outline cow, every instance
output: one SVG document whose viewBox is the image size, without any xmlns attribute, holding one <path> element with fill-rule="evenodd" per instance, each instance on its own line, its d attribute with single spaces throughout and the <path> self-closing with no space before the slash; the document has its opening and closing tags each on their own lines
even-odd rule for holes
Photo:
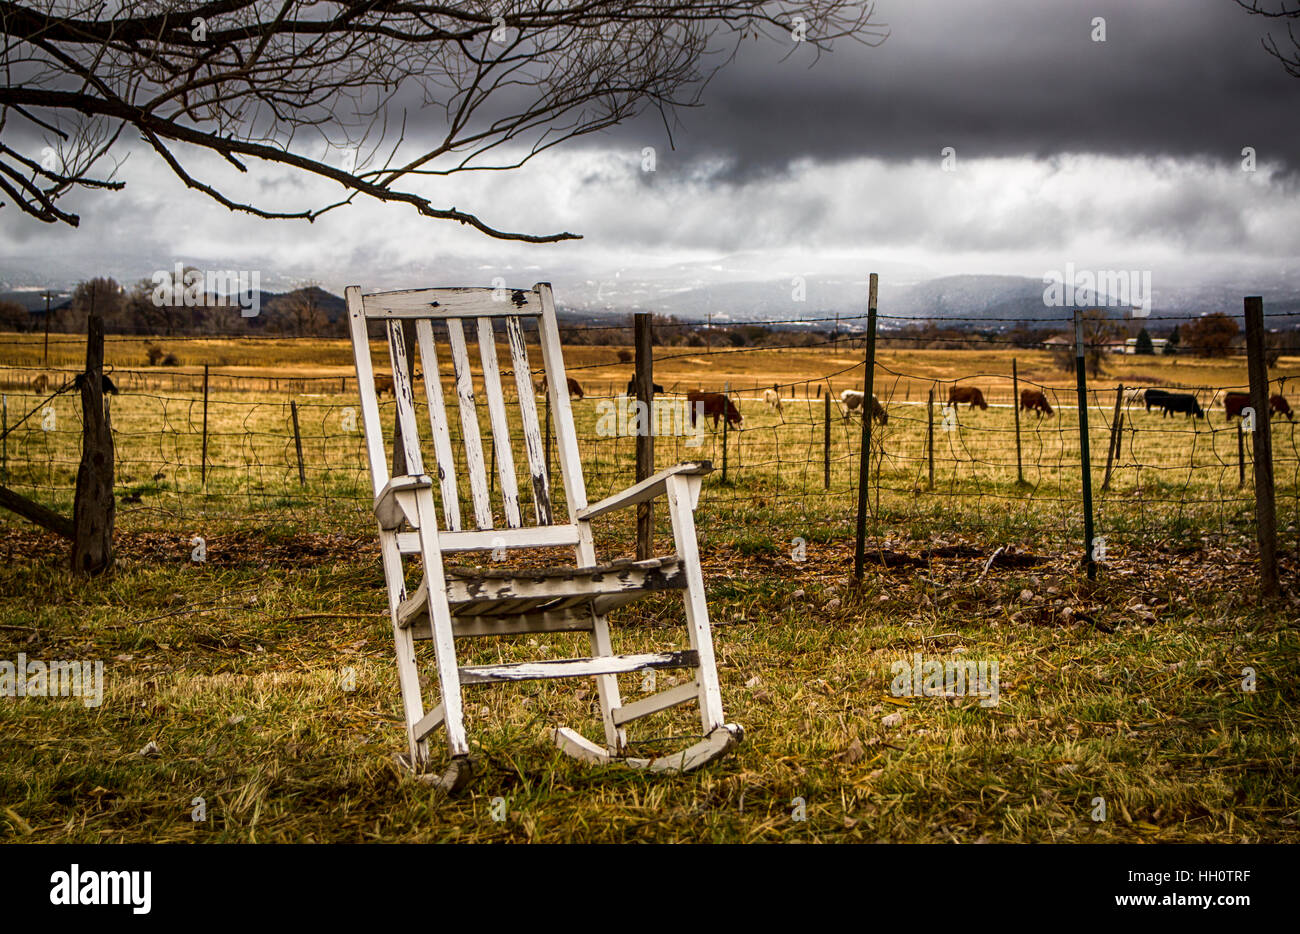
<svg viewBox="0 0 1300 934">
<path fill-rule="evenodd" d="M 1156 403 L 1162 410 L 1162 417 L 1167 417 L 1174 413 L 1182 413 L 1189 417 L 1193 416 L 1202 419 L 1206 416 L 1195 396 L 1188 393 L 1166 393 Z"/>
<path fill-rule="evenodd" d="M 1129 388 L 1124 391 L 1123 399 L 1125 403 L 1139 403 L 1143 401 L 1143 396 L 1145 391 L 1141 388 Z"/>
<path fill-rule="evenodd" d="M 988 406 L 979 388 L 973 387 L 964 387 L 952 386 L 949 392 L 949 405 L 954 405 L 962 403 L 969 403 L 972 410 L 977 406 L 982 410 L 987 410 Z"/>
<path fill-rule="evenodd" d="M 637 393 L 636 382 L 636 377 L 634 376 L 628 381 L 626 393 L 629 396 L 635 396 Z M 652 383 L 652 390 L 654 394 L 660 394 L 664 392 L 662 385 L 656 383 Z"/>
<path fill-rule="evenodd" d="M 575 396 L 579 399 L 583 399 L 585 396 L 583 389 L 576 379 L 572 377 L 566 377 L 568 390 L 571 397 Z M 547 378 L 544 376 L 541 383 L 541 392 L 545 394 L 547 390 Z"/>
<path fill-rule="evenodd" d="M 49 378 L 47 374 L 42 373 L 33 378 L 32 383 L 32 391 L 38 394 L 43 393 L 49 388 Z"/>
<path fill-rule="evenodd" d="M 375 376 L 375 386 L 377 395 L 381 396 L 385 394 L 395 395 L 394 384 L 394 379 L 390 376 Z"/>
<path fill-rule="evenodd" d="M 1241 392 L 1230 392 L 1225 395 L 1224 402 L 1226 417 L 1230 419 L 1234 417 L 1242 417 L 1244 409 L 1250 405 L 1250 394 Z M 1281 394 L 1274 394 L 1269 399 L 1270 416 L 1279 415 L 1285 415 L 1289 420 L 1293 420 L 1293 413 L 1286 399 Z"/>
<path fill-rule="evenodd" d="M 862 407 L 865 396 L 862 390 L 844 390 L 841 394 L 841 401 L 846 410 L 845 418 Z M 883 424 L 887 424 L 888 418 L 887 413 L 875 395 L 873 395 L 871 413 L 873 420 Z"/>
<path fill-rule="evenodd" d="M 1171 394 L 1166 390 L 1151 388 L 1142 393 L 1145 405 L 1145 410 L 1149 412 L 1153 405 L 1160 408 L 1162 399 Z"/>
<path fill-rule="evenodd" d="M 704 392 L 696 390 L 687 394 L 692 428 L 696 425 L 697 413 L 713 418 L 713 428 L 717 429 L 720 416 L 724 416 L 728 426 L 739 427 L 743 419 L 738 409 L 730 399 L 721 392 Z"/>
<path fill-rule="evenodd" d="M 1027 388 L 1021 390 L 1020 399 L 1020 409 L 1024 411 L 1035 411 L 1042 415 L 1050 417 L 1054 416 L 1054 412 L 1045 395 L 1041 390 Z"/>
<path fill-rule="evenodd" d="M 764 390 L 763 397 L 764 402 L 770 407 L 775 409 L 778 413 L 782 413 L 782 404 L 777 385 L 774 384 L 772 388 Z"/>
</svg>

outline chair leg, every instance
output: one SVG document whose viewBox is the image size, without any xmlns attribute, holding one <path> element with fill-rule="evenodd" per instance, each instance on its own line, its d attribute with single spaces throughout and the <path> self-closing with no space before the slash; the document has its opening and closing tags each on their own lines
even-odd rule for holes
<svg viewBox="0 0 1300 934">
<path fill-rule="evenodd" d="M 414 641 L 411 631 L 398 626 L 394 609 L 393 616 L 394 644 L 408 745 L 409 764 L 417 773 L 428 762 L 428 741 L 416 738 L 415 726 L 424 716 L 423 701 L 420 688 Z M 395 535 L 381 531 L 381 550 L 386 579 L 389 583 L 390 607 L 395 608 L 402 598 L 400 584 L 394 587 L 394 582 L 400 582 L 402 563 Z"/>
<path fill-rule="evenodd" d="M 626 749 L 627 742 L 625 729 L 615 724 L 613 713 L 622 703 L 617 677 L 613 675 L 600 675 L 596 679 L 607 747 L 613 755 L 622 755 Z M 607 619 L 603 616 L 593 616 L 593 624 L 590 641 L 592 657 L 613 655 Z"/>
<path fill-rule="evenodd" d="M 677 554 L 687 576 L 687 588 L 684 592 L 684 602 L 691 648 L 698 652 L 699 660 L 696 676 L 703 733 L 707 736 L 724 725 L 720 686 L 718 678 L 693 514 L 694 495 L 690 483 L 700 483 L 699 477 L 674 476 L 667 479 L 666 491 Z"/>
<path fill-rule="evenodd" d="M 420 524 L 419 533 L 423 568 L 428 596 L 427 608 L 435 657 L 443 714 L 442 723 L 452 759 L 468 756 L 469 751 L 463 716 L 463 703 L 451 616 L 446 597 L 446 587 L 440 553 L 436 539 L 436 521 L 431 490 L 421 490 L 417 497 Z"/>
</svg>

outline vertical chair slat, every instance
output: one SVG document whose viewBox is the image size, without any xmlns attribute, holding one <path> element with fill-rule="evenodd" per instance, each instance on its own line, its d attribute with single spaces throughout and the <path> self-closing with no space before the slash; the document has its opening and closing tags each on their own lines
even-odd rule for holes
<svg viewBox="0 0 1300 934">
<path fill-rule="evenodd" d="M 522 525 L 519 506 L 517 482 L 510 440 L 509 424 L 503 396 L 492 317 L 481 317 L 477 319 L 479 344 L 484 386 L 487 399 L 491 428 L 494 440 L 496 459 L 501 486 L 502 500 L 507 526 L 511 528 L 518 528 Z"/>
<path fill-rule="evenodd" d="M 423 367 L 426 395 L 428 401 L 432 435 L 443 508 L 444 522 L 448 531 L 461 531 L 461 517 L 448 422 L 441 382 L 432 323 L 427 319 L 417 319 L 416 326 L 420 357 Z"/>
<path fill-rule="evenodd" d="M 461 417 L 462 430 L 476 521 L 479 529 L 489 529 L 494 528 L 487 482 L 487 476 L 483 449 L 474 397 L 472 375 L 461 318 L 447 318 L 447 326 L 456 379 L 456 387 Z"/>
<path fill-rule="evenodd" d="M 366 319 L 360 287 L 350 286 L 345 291 L 349 315 L 349 324 L 354 350 L 354 358 L 357 372 L 367 455 L 372 478 L 373 494 L 377 496 L 389 480 L 387 456 L 378 406 Z"/>
<path fill-rule="evenodd" d="M 552 524 L 552 510 L 548 480 L 545 467 L 545 451 L 535 402 L 525 339 L 520 317 L 516 315 L 506 318 L 506 326 L 519 401 L 524 438 L 533 490 L 536 518 L 539 525 L 547 526 Z"/>
<path fill-rule="evenodd" d="M 415 413 L 413 388 L 409 376 L 404 329 L 401 320 L 391 320 L 388 325 L 388 343 L 394 378 L 394 390 L 398 423 L 406 475 L 423 474 L 423 463 L 419 445 Z"/>
</svg>

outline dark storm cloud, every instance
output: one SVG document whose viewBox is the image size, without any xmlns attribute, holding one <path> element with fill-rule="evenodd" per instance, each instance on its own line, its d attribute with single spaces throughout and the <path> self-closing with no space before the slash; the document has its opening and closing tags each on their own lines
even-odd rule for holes
<svg viewBox="0 0 1300 934">
<path fill-rule="evenodd" d="M 668 152 L 661 118 L 655 113 L 588 141 L 593 145 L 654 145 L 660 149 L 659 170 L 670 174 L 703 159 L 721 160 L 716 180 L 744 180 L 785 169 L 795 159 L 837 160 L 865 156 L 892 160 L 939 159 L 942 147 L 953 146 L 961 158 L 1083 152 L 1124 156 L 1204 157 L 1223 163 L 1240 161 L 1242 147 L 1254 146 L 1260 160 L 1300 166 L 1300 122 L 1294 118 L 1300 87 L 1261 47 L 1259 39 L 1277 24 L 1249 15 L 1231 0 L 1004 0 L 974 4 L 949 0 L 880 0 L 875 19 L 890 26 L 891 37 L 877 49 L 841 42 L 813 68 L 808 48 L 780 61 L 788 49 L 772 43 L 745 44 L 736 62 L 722 71 L 705 91 L 702 107 L 677 112 L 676 152 Z M 1092 42 L 1093 17 L 1105 18 L 1106 42 Z"/>
</svg>

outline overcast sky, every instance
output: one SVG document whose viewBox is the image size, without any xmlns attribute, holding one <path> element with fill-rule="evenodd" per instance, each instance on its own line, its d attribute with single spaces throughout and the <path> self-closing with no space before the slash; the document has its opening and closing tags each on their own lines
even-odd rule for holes
<svg viewBox="0 0 1300 934">
<path fill-rule="evenodd" d="M 623 277 L 656 280 L 667 290 L 710 279 L 879 272 L 897 282 L 973 272 L 1040 276 L 1065 266 L 1153 270 L 1156 282 L 1291 277 L 1300 226 L 1298 82 L 1259 46 L 1271 24 L 1224 0 L 879 0 L 875 17 L 891 35 L 876 49 L 844 43 L 810 69 L 809 52 L 770 42 L 749 43 L 706 90 L 701 108 L 679 112 L 671 150 L 658 114 L 549 153 L 520 171 L 455 177 L 428 189 L 496 226 L 532 232 L 575 231 L 581 242 L 538 246 L 499 243 L 456 225 L 419 218 L 410 208 L 364 201 L 315 222 L 265 221 L 229 212 L 177 183 L 155 158 L 135 150 L 120 171 L 125 192 L 80 194 L 66 203 L 83 217 L 80 229 L 42 225 L 8 208 L 0 209 L 0 274 L 12 282 L 31 274 L 63 281 L 106 271 L 125 279 L 184 262 L 261 270 L 265 282 L 318 280 L 328 289 L 486 283 L 500 270 L 512 284 L 551 279 L 559 296 Z M 249 184 L 276 207 L 304 207 L 336 196 L 337 190 L 263 169 Z M 193 168 L 226 177 L 214 160 L 199 155 Z M 656 148 L 656 172 L 642 172 L 642 148 Z M 1257 171 L 1242 171 L 1244 146 L 1257 151 Z M 1105 42 L 1093 41 L 1094 17 L 1105 18 Z"/>
</svg>

